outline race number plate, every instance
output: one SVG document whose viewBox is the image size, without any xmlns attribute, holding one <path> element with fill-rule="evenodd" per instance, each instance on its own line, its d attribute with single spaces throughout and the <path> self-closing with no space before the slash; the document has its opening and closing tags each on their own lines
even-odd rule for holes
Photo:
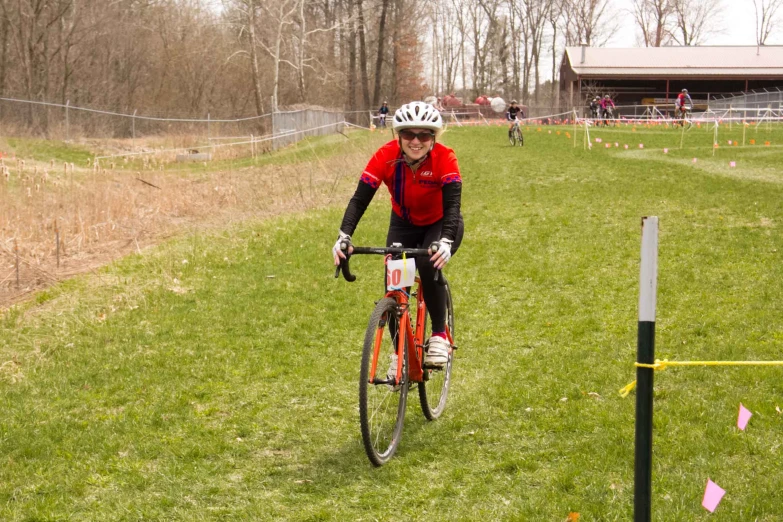
<svg viewBox="0 0 783 522">
<path fill-rule="evenodd" d="M 387 290 L 397 290 L 414 285 L 415 279 L 416 266 L 414 258 L 407 258 L 409 259 L 391 260 L 387 262 Z"/>
</svg>

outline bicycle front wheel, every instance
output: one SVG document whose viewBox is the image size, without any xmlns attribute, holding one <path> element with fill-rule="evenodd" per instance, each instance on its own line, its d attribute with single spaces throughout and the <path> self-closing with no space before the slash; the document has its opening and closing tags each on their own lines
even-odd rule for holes
<svg viewBox="0 0 783 522">
<path fill-rule="evenodd" d="M 523 136 L 521 130 L 518 129 L 517 132 L 517 142 L 519 146 L 523 146 L 524 145 L 524 141 Z"/>
<path fill-rule="evenodd" d="M 359 383 L 359 408 L 362 438 L 366 454 L 374 466 L 381 466 L 394 455 L 401 438 L 407 401 L 408 386 L 407 363 L 407 341 L 404 333 L 400 329 L 400 322 L 397 314 L 398 308 L 395 299 L 387 297 L 378 302 L 371 316 L 365 336 Z M 395 383 L 394 378 L 386 373 L 391 373 L 389 356 L 395 352 L 402 360 L 402 370 L 400 380 Z M 398 353 L 400 335 L 404 339 L 402 354 Z"/>
<path fill-rule="evenodd" d="M 421 407 L 425 417 L 429 420 L 435 420 L 441 415 L 445 408 L 451 381 L 451 377 L 454 354 L 453 349 L 449 354 L 447 364 L 441 369 L 425 369 L 424 379 L 418 386 Z M 453 303 L 448 282 L 445 287 L 447 295 L 447 323 L 453 339 L 455 339 Z M 429 321 L 425 320 L 425 338 L 432 334 L 427 325 Z"/>
</svg>

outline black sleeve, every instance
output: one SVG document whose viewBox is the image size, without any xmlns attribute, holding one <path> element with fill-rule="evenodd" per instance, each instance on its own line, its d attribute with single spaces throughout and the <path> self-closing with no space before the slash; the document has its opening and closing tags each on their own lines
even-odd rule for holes
<svg viewBox="0 0 783 522">
<path fill-rule="evenodd" d="M 460 213 L 461 199 L 461 182 L 445 184 L 442 189 L 443 195 L 443 214 L 442 237 L 453 241 L 456 237 L 458 229 Z"/>
<path fill-rule="evenodd" d="M 340 227 L 340 231 L 352 236 L 361 218 L 375 195 L 377 189 L 364 182 L 360 181 L 356 190 L 347 207 Z"/>
</svg>

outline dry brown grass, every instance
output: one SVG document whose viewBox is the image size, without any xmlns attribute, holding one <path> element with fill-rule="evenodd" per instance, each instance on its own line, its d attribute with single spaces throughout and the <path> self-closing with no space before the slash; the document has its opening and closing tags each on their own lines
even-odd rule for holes
<svg viewBox="0 0 783 522">
<path fill-rule="evenodd" d="M 347 152 L 328 155 L 322 153 L 314 159 L 287 164 L 241 167 L 226 166 L 219 170 L 187 171 L 173 161 L 175 153 L 151 155 L 128 162 L 118 159 L 114 162 L 103 160 L 99 166 L 56 165 L 52 162 L 4 161 L 0 168 L 0 231 L 0 307 L 5 307 L 55 282 L 96 268 L 110 261 L 193 227 L 221 226 L 233 222 L 307 210 L 328 205 L 334 201 L 345 201 L 366 162 L 383 137 L 376 135 L 372 142 L 351 140 Z M 216 158 L 229 159 L 242 152 L 224 147 Z M 300 156 L 296 149 L 288 149 L 281 154 Z M 56 239 L 58 232 L 60 241 L 59 266 Z M 303 151 L 309 146 L 300 144 L 298 150 Z"/>
</svg>

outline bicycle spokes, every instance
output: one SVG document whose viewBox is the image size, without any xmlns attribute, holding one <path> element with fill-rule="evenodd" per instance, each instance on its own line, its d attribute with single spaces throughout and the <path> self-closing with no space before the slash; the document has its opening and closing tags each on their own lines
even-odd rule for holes
<svg viewBox="0 0 783 522">
<path fill-rule="evenodd" d="M 399 442 L 402 430 L 408 389 L 406 360 L 407 354 L 407 343 L 400 344 L 400 336 L 405 334 L 399 326 L 396 301 L 391 298 L 383 298 L 377 305 L 370 319 L 365 339 L 360 376 L 360 419 L 365 450 L 372 463 L 379 466 L 386 462 L 394 453 Z M 393 353 L 398 355 L 397 362 L 391 365 L 390 357 Z M 402 345 L 402 358 L 397 354 L 397 350 Z M 399 381 L 394 380 L 399 374 Z"/>
</svg>

